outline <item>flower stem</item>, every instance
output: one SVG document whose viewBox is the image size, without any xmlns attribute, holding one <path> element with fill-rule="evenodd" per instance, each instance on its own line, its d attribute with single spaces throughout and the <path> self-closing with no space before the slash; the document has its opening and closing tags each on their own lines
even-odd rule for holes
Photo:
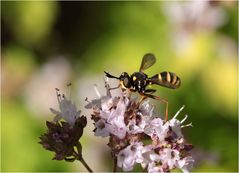
<svg viewBox="0 0 239 173">
<path fill-rule="evenodd" d="M 113 172 L 117 172 L 117 159 L 118 158 L 114 157 L 114 163 Z"/>
<path fill-rule="evenodd" d="M 88 172 L 93 173 L 92 169 L 90 168 L 83 158 L 84 157 L 80 157 L 78 160 L 81 162 L 88 171 Z"/>
<path fill-rule="evenodd" d="M 88 171 L 88 172 L 93 173 L 93 171 L 88 165 L 85 161 L 82 156 L 82 146 L 80 142 L 79 141 L 76 145 L 77 152 L 75 152 L 76 154 L 77 160 L 79 160 L 84 166 Z"/>
</svg>

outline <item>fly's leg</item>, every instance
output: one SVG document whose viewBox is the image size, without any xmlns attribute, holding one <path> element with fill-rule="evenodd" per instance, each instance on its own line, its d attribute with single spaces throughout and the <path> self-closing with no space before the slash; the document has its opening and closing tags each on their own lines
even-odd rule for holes
<svg viewBox="0 0 239 173">
<path fill-rule="evenodd" d="M 111 88 L 108 89 L 111 90 L 112 90 L 120 88 L 121 85 L 119 84 L 118 86 Z"/>
<path fill-rule="evenodd" d="M 149 96 L 144 95 L 146 94 L 144 93 L 148 93 L 152 94 L 157 91 L 154 89 L 146 89 L 146 91 L 145 89 L 143 93 L 138 93 L 142 96 L 141 97 L 138 103 L 139 104 Z"/>
<path fill-rule="evenodd" d="M 154 89 L 146 89 L 144 92 L 144 93 L 151 94 L 155 93 L 157 91 Z"/>
</svg>

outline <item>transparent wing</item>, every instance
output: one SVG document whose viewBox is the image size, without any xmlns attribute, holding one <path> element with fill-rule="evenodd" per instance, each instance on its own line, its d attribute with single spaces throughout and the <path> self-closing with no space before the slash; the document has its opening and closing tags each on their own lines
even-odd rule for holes
<svg viewBox="0 0 239 173">
<path fill-rule="evenodd" d="M 155 64 L 156 60 L 155 56 L 153 54 L 149 53 L 148 53 L 143 56 L 143 57 L 139 71 L 142 72 L 150 67 L 154 64 Z"/>
</svg>

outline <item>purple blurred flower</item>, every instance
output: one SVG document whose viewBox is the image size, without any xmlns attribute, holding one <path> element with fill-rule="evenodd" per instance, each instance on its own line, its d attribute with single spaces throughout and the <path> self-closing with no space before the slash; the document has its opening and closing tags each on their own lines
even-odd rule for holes
<svg viewBox="0 0 239 173">
<path fill-rule="evenodd" d="M 178 28 L 176 29 L 183 29 L 188 31 L 201 30 L 213 30 L 221 26 L 226 22 L 227 18 L 225 11 L 219 3 L 214 3 L 214 4 L 209 1 L 201 1 L 189 0 L 191 1 L 183 2 L 166 2 L 164 6 L 164 10 L 163 10 L 172 23 Z"/>
</svg>

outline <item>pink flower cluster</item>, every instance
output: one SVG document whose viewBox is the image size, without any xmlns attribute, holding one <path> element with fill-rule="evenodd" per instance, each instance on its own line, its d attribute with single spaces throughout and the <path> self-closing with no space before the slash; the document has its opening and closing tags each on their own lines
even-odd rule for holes
<svg viewBox="0 0 239 173">
<path fill-rule="evenodd" d="M 106 82 L 106 88 L 107 94 L 97 99 L 93 100 L 86 105 L 85 108 L 92 109 L 92 118 L 95 123 L 95 129 L 94 131 L 96 136 L 109 137 L 109 143 L 108 145 L 111 149 L 112 156 L 117 162 L 117 166 L 124 171 L 131 171 L 136 164 L 140 164 L 144 170 L 146 170 L 151 173 L 156 172 L 168 172 L 176 168 L 180 169 L 184 172 L 188 172 L 194 161 L 189 152 L 193 147 L 192 145 L 186 143 L 181 130 L 183 127 L 192 126 L 191 124 L 183 125 L 188 116 L 185 116 L 181 121 L 176 119 L 183 107 L 176 113 L 174 117 L 166 122 L 160 118 L 158 114 L 154 111 L 154 107 L 150 104 L 149 100 L 145 99 L 138 101 L 130 96 L 127 92 L 122 91 L 120 96 L 114 97 L 111 94 L 109 85 Z"/>
</svg>

